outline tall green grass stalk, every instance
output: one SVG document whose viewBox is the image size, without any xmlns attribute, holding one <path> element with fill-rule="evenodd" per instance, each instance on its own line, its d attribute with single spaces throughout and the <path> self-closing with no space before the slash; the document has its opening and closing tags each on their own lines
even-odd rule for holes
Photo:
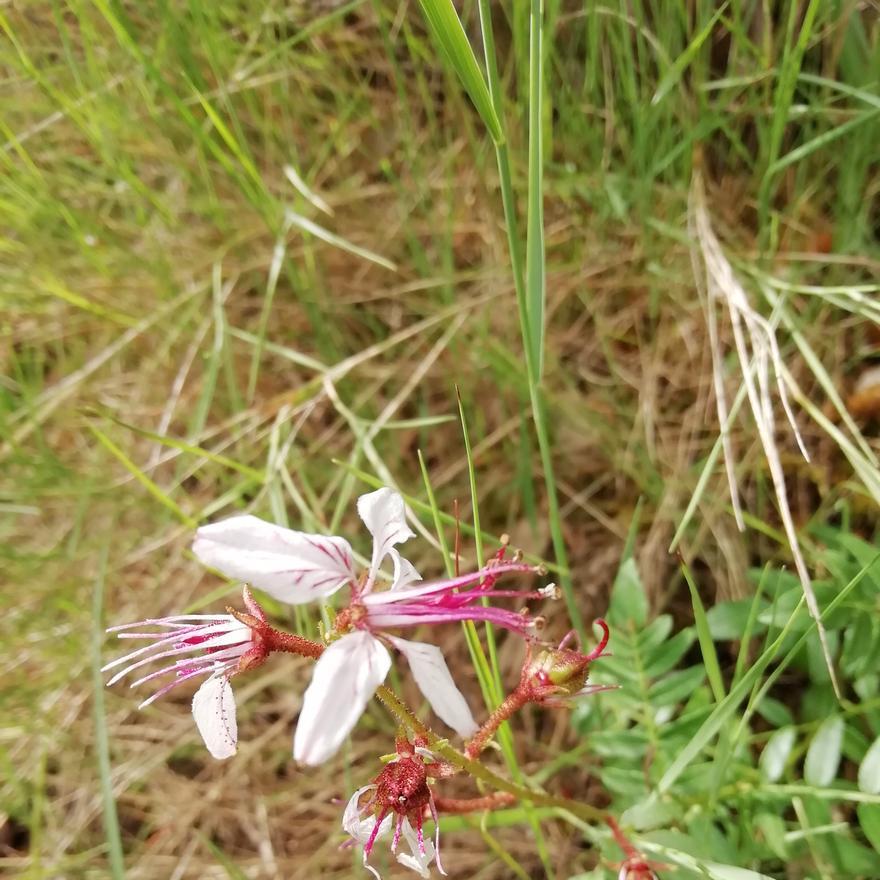
<svg viewBox="0 0 880 880">
<path fill-rule="evenodd" d="M 125 872 L 122 842 L 112 782 L 109 741 L 104 696 L 104 685 L 101 654 L 104 639 L 103 616 L 104 587 L 109 545 L 107 543 L 101 552 L 98 564 L 98 572 L 93 586 L 92 630 L 92 663 L 93 701 L 95 728 L 95 747 L 97 756 L 105 836 L 112 880 L 124 880 Z"/>
<path fill-rule="evenodd" d="M 544 330 L 545 260 L 543 233 L 543 199 L 542 120 L 539 106 L 535 113 L 530 107 L 529 206 L 529 240 L 527 247 L 530 258 L 528 283 L 525 279 L 523 251 L 520 235 L 506 139 L 495 146 L 504 215 L 518 310 L 531 407 L 547 495 L 549 523 L 554 552 L 559 569 L 559 580 L 570 619 L 582 640 L 587 636 L 576 600 L 570 572 L 553 467 L 551 443 L 546 403 L 541 386 Z M 504 131 L 503 93 L 498 70 L 489 0 L 480 0 L 479 7 L 489 91 Z M 543 92 L 543 69 L 542 58 L 543 26 L 540 2 L 533 0 L 530 22 L 533 36 L 530 45 L 530 92 L 539 105 Z"/>
</svg>

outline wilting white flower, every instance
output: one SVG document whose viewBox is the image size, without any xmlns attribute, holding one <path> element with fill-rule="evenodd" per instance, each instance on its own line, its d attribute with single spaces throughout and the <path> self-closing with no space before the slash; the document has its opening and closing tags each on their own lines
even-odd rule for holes
<svg viewBox="0 0 880 880">
<path fill-rule="evenodd" d="M 375 877 L 381 879 L 379 873 L 368 861 L 375 841 L 387 836 L 394 824 L 395 829 L 391 847 L 399 863 L 425 878 L 429 877 L 429 865 L 436 859 L 438 870 L 445 875 L 439 860 L 439 824 L 436 820 L 436 811 L 432 806 L 436 827 L 436 844 L 423 836 L 420 821 L 418 829 L 414 829 L 409 819 L 404 814 L 397 814 L 395 823 L 392 812 L 376 812 L 375 797 L 363 798 L 369 792 L 376 792 L 378 787 L 375 783 L 359 788 L 351 797 L 344 811 L 342 826 L 354 843 L 363 846 L 363 864 Z M 409 848 L 410 852 L 396 852 L 401 835 Z"/>
<path fill-rule="evenodd" d="M 108 687 L 132 672 L 158 660 L 171 660 L 168 664 L 137 679 L 129 686 L 134 687 L 170 675 L 174 677 L 139 705 L 145 707 L 172 689 L 191 679 L 208 675 L 193 697 L 192 712 L 198 729 L 210 753 L 217 759 L 225 759 L 235 754 L 237 746 L 236 702 L 228 679 L 240 668 L 243 658 L 255 664 L 262 659 L 263 651 L 255 631 L 231 615 L 181 615 L 147 620 L 110 628 L 121 639 L 147 640 L 150 644 L 127 653 L 104 666 L 102 672 L 123 666 L 108 682 Z"/>
</svg>

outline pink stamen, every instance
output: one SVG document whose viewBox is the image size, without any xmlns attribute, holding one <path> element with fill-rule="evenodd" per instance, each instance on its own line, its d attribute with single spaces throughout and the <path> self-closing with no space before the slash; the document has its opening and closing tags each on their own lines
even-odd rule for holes
<svg viewBox="0 0 880 880">
<path fill-rule="evenodd" d="M 158 699 L 163 696 L 174 688 L 186 681 L 210 671 L 204 669 L 193 671 L 173 680 L 159 690 L 154 693 L 139 705 L 137 709 L 142 709 L 148 706 Z"/>
<path fill-rule="evenodd" d="M 178 627 L 194 626 L 198 624 L 187 623 L 184 621 L 208 621 L 219 622 L 223 619 L 215 613 L 208 615 L 176 615 L 172 617 L 152 619 L 146 619 L 135 622 L 113 626 L 106 629 L 106 633 L 114 633 L 119 632 L 139 626 L 147 625 Z"/>
<path fill-rule="evenodd" d="M 401 813 L 397 815 L 397 819 L 395 824 L 395 828 L 391 845 L 391 849 L 392 853 L 396 852 L 399 842 L 402 830 L 402 826 L 404 819 L 404 815 Z"/>
<path fill-rule="evenodd" d="M 514 572 L 536 573 L 537 567 L 522 563 L 503 563 L 484 568 L 479 571 L 449 579 L 393 591 L 386 591 L 364 595 L 362 599 L 363 604 L 369 607 L 396 603 L 402 601 L 409 601 L 418 598 L 448 594 L 473 584 L 482 584 L 489 578 L 495 579 L 502 574 Z M 485 595 L 485 589 L 480 592 Z"/>
<path fill-rule="evenodd" d="M 535 628 L 534 620 L 518 613 L 502 609 L 487 607 L 445 608 L 441 609 L 423 605 L 401 605 L 388 610 L 368 615 L 369 625 L 378 628 L 416 626 L 421 624 L 440 623 L 468 620 L 486 621 L 500 627 L 524 634 Z"/>
<path fill-rule="evenodd" d="M 209 625 L 192 627 L 182 630 L 176 630 L 169 633 L 157 633 L 153 644 L 146 645 L 116 659 L 103 667 L 101 671 L 107 671 L 127 661 L 168 645 L 185 645 L 186 639 L 191 637 L 223 635 L 232 632 L 247 629 L 235 620 L 233 629 L 229 621 L 220 621 Z M 142 621 L 135 625 L 141 625 L 147 622 Z M 184 646 L 181 650 L 187 650 Z"/>
<path fill-rule="evenodd" d="M 364 846 L 364 855 L 366 859 L 370 854 L 381 826 L 382 822 L 387 814 L 388 810 L 387 809 L 382 811 L 377 815 L 375 823 L 368 839 Z"/>
<path fill-rule="evenodd" d="M 575 650 L 579 649 L 579 640 L 576 631 L 572 629 L 564 636 L 557 649 L 561 650 L 566 649 L 567 646 L 573 643 L 575 644 Z"/>
</svg>

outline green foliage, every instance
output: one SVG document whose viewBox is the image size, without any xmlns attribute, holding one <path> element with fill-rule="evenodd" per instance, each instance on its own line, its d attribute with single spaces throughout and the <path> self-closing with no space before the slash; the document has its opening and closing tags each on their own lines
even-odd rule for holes
<svg viewBox="0 0 880 880">
<path fill-rule="evenodd" d="M 675 627 L 671 615 L 648 618 L 646 596 L 633 558 L 621 565 L 609 604 L 612 656 L 595 663 L 593 683 L 620 685 L 611 695 L 592 698 L 577 707 L 572 722 L 598 763 L 596 771 L 625 822 L 640 831 L 639 847 L 678 866 L 682 878 L 702 871 L 709 876 L 777 876 L 786 863 L 798 878 L 820 867 L 836 878 L 868 878 L 880 875 L 880 708 L 877 698 L 878 551 L 851 533 L 825 527 L 817 561 L 828 574 L 817 590 L 840 668 L 858 702 L 836 703 L 813 624 L 805 609 L 797 578 L 781 569 L 768 573 L 755 599 L 717 604 L 705 617 L 726 690 L 721 700 L 709 685 L 696 626 Z M 701 599 L 694 588 L 693 616 L 700 620 Z M 606 858 L 613 862 L 615 848 L 610 842 Z"/>
</svg>

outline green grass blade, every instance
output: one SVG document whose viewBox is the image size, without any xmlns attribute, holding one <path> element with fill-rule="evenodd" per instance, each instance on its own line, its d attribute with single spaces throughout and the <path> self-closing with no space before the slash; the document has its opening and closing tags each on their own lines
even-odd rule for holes
<svg viewBox="0 0 880 880">
<path fill-rule="evenodd" d="M 103 600 L 108 548 L 105 544 L 99 559 L 97 575 L 94 582 L 93 593 L 92 672 L 95 727 L 95 748 L 97 755 L 104 828 L 109 858 L 110 873 L 113 880 L 124 880 L 125 876 L 123 849 L 115 798 L 113 791 L 109 739 L 104 698 L 104 682 L 101 668 L 103 664 L 101 654 L 104 638 L 103 613 Z"/>
<path fill-rule="evenodd" d="M 710 35 L 719 19 L 727 7 L 729 2 L 725 2 L 718 9 L 706 25 L 690 42 L 685 49 L 674 61 L 667 71 L 661 77 L 651 101 L 653 105 L 658 104 L 680 80 L 682 76 Z"/>
<path fill-rule="evenodd" d="M 433 517 L 436 536 L 442 552 L 447 576 L 451 578 L 454 574 L 454 566 L 452 557 L 449 551 L 448 544 L 443 526 L 442 515 L 436 500 L 422 451 L 418 449 L 417 455 L 428 501 L 428 506 Z"/>
<path fill-rule="evenodd" d="M 796 24 L 801 12 L 801 5 L 793 2 L 789 4 L 789 13 L 785 36 L 785 48 L 772 104 L 773 111 L 764 165 L 765 171 L 761 181 L 758 200 L 760 230 L 765 237 L 770 232 L 766 223 L 774 190 L 772 185 L 775 176 L 770 172 L 777 161 L 782 147 L 786 125 L 803 59 L 822 0 L 811 0 L 803 14 L 801 27 L 796 40 L 792 46 Z"/>
<path fill-rule="evenodd" d="M 107 449 L 158 502 L 169 510 L 184 524 L 194 529 L 198 526 L 198 521 L 181 509 L 178 504 L 136 465 L 129 456 L 95 425 L 89 423 L 88 428 L 105 449 Z"/>
<path fill-rule="evenodd" d="M 119 426 L 167 447 L 176 449 L 194 455 L 199 456 L 245 476 L 259 483 L 263 483 L 266 475 L 260 471 L 221 454 L 212 452 L 200 446 L 192 444 L 133 425 L 115 417 L 111 413 L 106 416 Z"/>
<path fill-rule="evenodd" d="M 574 588 L 568 565 L 568 559 L 555 480 L 546 408 L 540 386 L 540 377 L 533 353 L 522 247 L 518 231 L 518 222 L 508 152 L 505 144 L 495 145 L 505 221 L 518 309 L 520 328 L 529 386 L 530 402 L 547 495 L 548 517 L 556 564 L 552 569 L 557 572 L 571 622 L 583 642 L 587 636 L 574 594 Z M 502 118 L 502 88 L 494 55 L 494 40 L 489 0 L 480 0 L 480 13 L 490 90 L 498 115 Z"/>
<path fill-rule="evenodd" d="M 526 268 L 528 336 L 525 341 L 531 348 L 535 380 L 539 382 L 543 373 L 546 284 L 545 249 L 543 215 L 543 64 L 543 0 L 532 0 L 530 19 L 529 90 L 528 202 L 527 223 Z"/>
<path fill-rule="evenodd" d="M 766 174 L 768 179 L 772 180 L 777 174 L 786 168 L 806 158 L 810 155 L 826 147 L 831 143 L 848 134 L 853 130 L 880 117 L 880 109 L 874 109 L 863 113 L 813 138 L 787 153 L 772 164 L 767 170 Z"/>
<path fill-rule="evenodd" d="M 495 143 L 502 143 L 504 139 L 501 123 L 496 113 L 484 78 L 458 15 L 451 0 L 419 0 L 431 34 L 444 58 L 460 80 Z"/>
<path fill-rule="evenodd" d="M 692 606 L 694 613 L 695 625 L 707 675 L 716 702 L 721 702 L 725 695 L 725 689 L 715 646 L 710 630 L 706 612 L 689 567 L 685 562 L 681 559 L 681 569 L 690 591 Z"/>
</svg>

